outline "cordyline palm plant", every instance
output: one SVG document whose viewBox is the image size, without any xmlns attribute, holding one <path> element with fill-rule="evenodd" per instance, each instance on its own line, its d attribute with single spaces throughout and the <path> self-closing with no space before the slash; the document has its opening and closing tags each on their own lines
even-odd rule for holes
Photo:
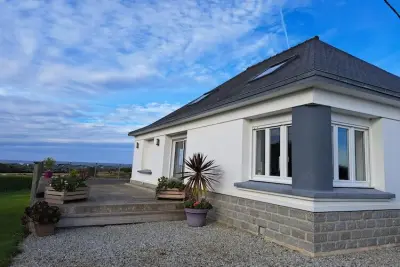
<svg viewBox="0 0 400 267">
<path fill-rule="evenodd" d="M 218 182 L 218 178 L 220 177 L 219 166 L 215 165 L 213 160 L 208 160 L 207 162 L 207 157 L 200 153 L 196 153 L 186 161 L 185 159 L 185 164 L 189 171 L 184 171 L 183 179 L 188 179 L 186 183 L 185 189 L 189 196 L 196 198 L 198 201 L 208 190 L 213 189 L 212 184 Z"/>
</svg>

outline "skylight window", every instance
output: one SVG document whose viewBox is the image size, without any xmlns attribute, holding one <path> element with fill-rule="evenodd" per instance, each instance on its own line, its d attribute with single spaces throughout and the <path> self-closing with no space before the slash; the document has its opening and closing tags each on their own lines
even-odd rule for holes
<svg viewBox="0 0 400 267">
<path fill-rule="evenodd" d="M 209 91 L 208 93 L 206 93 L 196 99 L 189 103 L 189 105 L 191 105 L 197 103 L 207 97 L 210 93 Z"/>
<path fill-rule="evenodd" d="M 270 74 L 278 69 L 284 65 L 290 60 L 288 59 L 284 61 L 267 69 L 263 72 L 257 76 L 250 80 L 251 81 L 253 81 L 263 77 Z"/>
</svg>

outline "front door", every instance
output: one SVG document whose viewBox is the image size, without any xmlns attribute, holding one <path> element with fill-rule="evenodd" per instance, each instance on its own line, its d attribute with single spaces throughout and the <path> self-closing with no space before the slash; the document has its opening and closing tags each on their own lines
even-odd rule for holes
<svg viewBox="0 0 400 267">
<path fill-rule="evenodd" d="M 173 162 L 172 169 L 172 176 L 178 178 L 182 177 L 184 174 L 184 167 L 185 163 L 184 162 L 185 156 L 186 140 L 177 140 L 173 142 L 173 159 L 172 164 Z"/>
</svg>

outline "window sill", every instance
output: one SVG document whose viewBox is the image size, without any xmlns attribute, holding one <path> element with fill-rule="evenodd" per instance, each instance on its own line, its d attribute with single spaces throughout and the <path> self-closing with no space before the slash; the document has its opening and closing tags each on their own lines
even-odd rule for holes
<svg viewBox="0 0 400 267">
<path fill-rule="evenodd" d="M 369 182 L 363 181 L 351 181 L 339 180 L 335 180 L 333 181 L 333 185 L 334 187 L 349 188 L 371 188 L 368 183 Z"/>
<path fill-rule="evenodd" d="M 251 178 L 251 181 L 263 182 L 272 183 L 283 184 L 287 184 L 291 185 L 292 183 L 292 178 L 284 177 L 263 176 L 262 176 L 255 176 Z"/>
<path fill-rule="evenodd" d="M 390 193 L 381 191 L 371 188 L 335 188 L 331 191 L 321 191 L 307 190 L 293 189 L 292 185 L 284 184 L 279 184 L 266 182 L 250 181 L 235 183 L 234 186 L 241 189 L 246 189 L 281 194 L 304 197 L 312 198 L 317 199 L 374 199 L 379 200 L 386 199 L 386 200 L 395 198 L 395 194 Z"/>
<path fill-rule="evenodd" d="M 144 170 L 139 170 L 137 171 L 138 173 L 151 175 L 152 173 L 152 171 L 148 169 L 142 169 Z"/>
</svg>

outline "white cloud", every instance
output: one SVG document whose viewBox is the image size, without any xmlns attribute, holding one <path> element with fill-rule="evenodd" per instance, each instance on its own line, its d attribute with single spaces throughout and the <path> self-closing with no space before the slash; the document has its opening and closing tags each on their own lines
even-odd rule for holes
<svg viewBox="0 0 400 267">
<path fill-rule="evenodd" d="M 0 102 L 4 103 L 0 108 L 0 129 L 9 129 L 0 133 L 0 143 L 13 142 L 48 142 L 65 143 L 69 142 L 82 143 L 129 143 L 133 140 L 127 136 L 128 132 L 132 130 L 148 124 L 178 108 L 178 104 L 174 105 L 165 103 L 152 103 L 145 105 L 128 105 L 106 110 L 104 112 L 92 111 L 79 104 L 67 103 L 49 103 L 45 101 L 31 100 L 21 97 L 8 97 L 6 102 L 4 96 L 0 96 Z"/>
<path fill-rule="evenodd" d="M 277 48 L 276 44 L 264 43 L 266 39 L 274 37 L 279 33 L 279 23 L 278 8 L 283 5 L 293 8 L 303 5 L 302 1 L 267 1 L 259 0 L 237 1 L 232 3 L 216 1 L 158 1 L 151 4 L 147 2 L 93 1 L 78 1 L 73 4 L 68 1 L 8 1 L 0 4 L 0 26 L 3 30 L 0 34 L 0 59 L 8 71 L 2 73 L 4 81 L 23 76 L 26 84 L 40 88 L 57 86 L 59 90 L 79 83 L 82 89 L 88 88 L 88 91 L 105 89 L 104 85 L 127 80 L 134 86 L 143 79 L 149 79 L 157 75 L 180 75 L 182 69 L 192 68 L 206 54 L 220 54 L 219 46 L 229 46 L 239 53 L 241 49 L 249 51 L 248 42 L 254 42 L 252 52 L 256 52 L 264 46 L 265 50 L 272 45 Z M 264 26 L 263 36 L 252 36 L 253 31 L 260 25 Z M 218 55 L 219 59 L 228 64 L 229 58 Z M 170 70 L 174 64 L 177 72 Z M 205 80 L 202 74 L 197 80 Z"/>
<path fill-rule="evenodd" d="M 94 142 L 129 142 L 128 132 L 138 127 L 143 126 L 163 116 L 179 107 L 180 103 L 169 97 L 170 91 L 181 92 L 194 87 L 208 88 L 228 78 L 250 64 L 284 48 L 284 41 L 279 19 L 279 7 L 284 6 L 288 11 L 305 5 L 308 1 L 273 1 L 257 0 L 235 1 L 120 1 L 116 0 L 48 1 L 0 1 L 0 104 L 0 129 L 8 129 L 0 132 L 0 142 Z M 142 89 L 149 91 L 159 89 L 166 99 L 153 104 L 151 100 L 132 99 L 131 105 L 108 102 L 107 96 L 117 91 L 122 97 L 130 91 L 138 91 Z"/>
</svg>

